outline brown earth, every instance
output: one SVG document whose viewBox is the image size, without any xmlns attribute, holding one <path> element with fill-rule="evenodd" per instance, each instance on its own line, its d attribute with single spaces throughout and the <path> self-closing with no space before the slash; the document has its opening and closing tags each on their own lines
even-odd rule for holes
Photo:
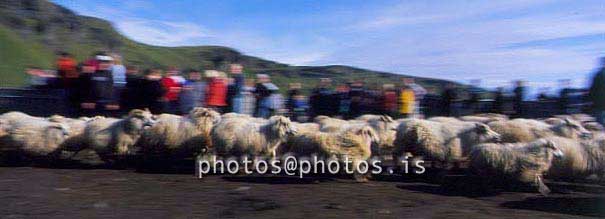
<svg viewBox="0 0 605 219">
<path fill-rule="evenodd" d="M 0 167 L 0 218 L 7 218 L 203 218 L 309 218 L 313 217 L 328 218 L 537 218 L 564 218 L 605 217 L 605 186 L 591 184 L 549 183 L 553 193 L 546 198 L 537 193 L 495 190 L 489 193 L 478 192 L 478 188 L 459 186 L 448 188 L 418 180 L 391 176 L 381 176 L 368 183 L 358 183 L 348 178 L 310 178 L 301 179 L 284 176 L 225 176 L 213 175 L 198 179 L 192 174 L 153 174 L 136 172 L 131 170 L 85 169 L 56 169 L 29 167 Z"/>
</svg>

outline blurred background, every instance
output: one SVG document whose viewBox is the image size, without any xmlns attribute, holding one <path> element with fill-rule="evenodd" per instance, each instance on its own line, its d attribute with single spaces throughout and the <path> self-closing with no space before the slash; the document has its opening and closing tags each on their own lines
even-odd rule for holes
<svg viewBox="0 0 605 219">
<path fill-rule="evenodd" d="M 154 108 L 158 112 L 186 113 L 191 106 L 205 106 L 228 112 L 244 112 L 261 116 L 276 114 L 299 115 L 303 120 L 318 115 L 349 117 L 364 113 L 387 114 L 397 117 L 471 114 L 483 112 L 495 112 L 525 117 L 543 117 L 556 114 L 579 113 L 594 113 L 603 82 L 594 83 L 604 64 L 600 61 L 605 47 L 605 18 L 603 1 L 452 1 L 445 3 L 418 1 L 313 1 L 295 2 L 273 1 L 221 1 L 217 2 L 179 1 L 89 1 L 1 0 L 0 5 L 0 111 L 20 110 L 36 114 L 64 113 L 78 115 L 96 112 L 119 114 L 133 107 Z"/>
</svg>

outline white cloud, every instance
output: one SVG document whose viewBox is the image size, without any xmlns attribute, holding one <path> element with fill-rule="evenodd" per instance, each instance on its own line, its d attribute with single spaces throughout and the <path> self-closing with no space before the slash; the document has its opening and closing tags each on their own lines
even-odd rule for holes
<svg viewBox="0 0 605 219">
<path fill-rule="evenodd" d="M 204 28 L 194 23 L 186 22 L 161 21 L 155 20 L 135 19 L 137 20 L 124 20 L 116 22 L 116 24 L 119 30 L 134 40 L 148 44 L 163 46 L 174 46 L 197 45 L 203 43 L 200 39 L 211 37 L 210 32 Z"/>
<path fill-rule="evenodd" d="M 247 54 L 291 64 L 309 65 L 342 64 L 385 71 L 455 80 L 466 82 L 471 79 L 482 78 L 486 86 L 508 85 L 508 80 L 524 78 L 538 86 L 548 86 L 563 78 L 573 78 L 580 86 L 594 68 L 596 59 L 605 54 L 605 42 L 580 41 L 570 44 L 560 43 L 555 46 L 540 46 L 533 43 L 543 41 L 605 34 L 605 19 L 601 1 L 551 1 L 547 0 L 529 1 L 518 0 L 504 1 L 480 1 L 466 0 L 439 3 L 419 1 L 404 1 L 397 5 L 347 12 L 346 7 L 328 13 L 310 12 L 272 21 L 274 17 L 267 15 L 260 26 L 272 26 L 273 29 L 254 26 L 244 22 L 236 27 L 229 26 L 228 18 L 220 23 L 206 24 L 190 20 L 153 20 L 131 17 L 131 13 L 101 6 L 87 14 L 112 20 L 121 31 L 135 40 L 150 44 L 167 46 L 212 44 L 233 47 Z M 126 10 L 136 8 L 136 1 L 131 8 Z M 205 26 L 214 27 L 210 31 Z"/>
</svg>

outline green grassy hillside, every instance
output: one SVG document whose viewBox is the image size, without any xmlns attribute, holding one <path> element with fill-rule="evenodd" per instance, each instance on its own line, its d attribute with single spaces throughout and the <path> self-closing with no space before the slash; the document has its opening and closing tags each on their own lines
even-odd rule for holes
<svg viewBox="0 0 605 219">
<path fill-rule="evenodd" d="M 59 51 L 66 51 L 72 53 L 80 61 L 96 51 L 116 52 L 123 55 L 126 65 L 136 65 L 142 68 L 176 66 L 180 68 L 215 69 L 223 68 L 226 64 L 234 62 L 243 63 L 248 74 L 259 73 L 268 73 L 279 86 L 284 87 L 290 82 L 304 82 L 304 87 L 308 89 L 316 84 L 319 77 L 332 77 L 338 84 L 351 80 L 362 79 L 371 85 L 376 84 L 399 82 L 403 75 L 368 70 L 345 66 L 292 66 L 242 54 L 234 49 L 218 46 L 161 47 L 143 44 L 129 39 L 115 30 L 109 22 L 96 18 L 78 15 L 63 7 L 44 0 L 0 0 L 0 75 L 2 79 L 0 86 L 20 86 L 25 85 L 27 76 L 22 71 L 28 66 L 36 66 L 44 68 L 52 68 L 55 53 Z M 427 87 L 439 89 L 447 83 L 453 83 L 448 81 L 426 78 L 418 78 L 419 83 Z"/>
<path fill-rule="evenodd" d="M 0 87 L 15 86 L 19 86 L 26 83 L 26 77 L 23 72 L 24 69 L 30 66 L 37 66 L 43 68 L 50 68 L 52 63 L 53 55 L 50 50 L 46 49 L 37 43 L 32 41 L 22 39 L 17 35 L 4 27 L 0 26 L 0 72 L 2 76 L 0 82 Z"/>
</svg>

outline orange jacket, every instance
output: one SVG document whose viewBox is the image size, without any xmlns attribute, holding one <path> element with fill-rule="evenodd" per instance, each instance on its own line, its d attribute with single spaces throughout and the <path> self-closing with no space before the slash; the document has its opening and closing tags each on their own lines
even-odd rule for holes
<svg viewBox="0 0 605 219">
<path fill-rule="evenodd" d="M 212 106 L 217 107 L 227 106 L 226 98 L 227 96 L 227 83 L 225 79 L 215 77 L 210 79 L 207 86 L 206 99 L 206 103 L 208 106 Z"/>
<path fill-rule="evenodd" d="M 66 57 L 61 57 L 57 59 L 56 65 L 59 76 L 63 78 L 76 78 L 78 77 L 78 73 L 76 69 L 77 63 L 76 65 L 76 61 L 72 58 Z"/>
</svg>

